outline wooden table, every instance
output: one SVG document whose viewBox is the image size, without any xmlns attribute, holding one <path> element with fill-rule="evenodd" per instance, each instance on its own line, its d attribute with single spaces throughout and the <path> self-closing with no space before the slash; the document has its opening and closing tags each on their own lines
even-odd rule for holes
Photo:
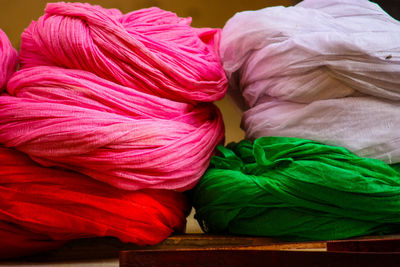
<svg viewBox="0 0 400 267">
<path fill-rule="evenodd" d="M 287 242 L 273 238 L 259 237 L 228 236 L 201 234 L 173 235 L 160 244 L 153 246 L 140 247 L 132 244 L 124 244 L 114 238 L 103 238 L 76 240 L 68 243 L 60 249 L 22 259 L 26 262 L 54 263 L 55 266 L 58 262 L 75 262 L 114 259 L 119 257 L 120 266 L 124 267 L 131 266 L 188 266 L 192 267 L 203 266 L 290 266 L 400 266 L 400 235 L 364 237 L 346 240 L 307 242 Z"/>
<path fill-rule="evenodd" d="M 120 267 L 143 266 L 158 266 L 162 267 L 173 266 L 188 266 L 193 267 L 202 266 L 213 267 L 228 266 L 232 267 L 241 266 L 336 266 L 400 266 L 400 236 L 387 236 L 365 237 L 347 240 L 308 242 L 286 242 L 269 238 L 201 235 L 186 235 L 172 237 L 156 247 L 146 249 L 124 250 L 120 253 Z"/>
</svg>

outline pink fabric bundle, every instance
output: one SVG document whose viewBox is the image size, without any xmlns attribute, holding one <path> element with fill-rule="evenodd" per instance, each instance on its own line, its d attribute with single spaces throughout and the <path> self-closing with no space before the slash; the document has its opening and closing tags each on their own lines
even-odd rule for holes
<svg viewBox="0 0 400 267">
<path fill-rule="evenodd" d="M 18 63 L 18 56 L 17 52 L 12 46 L 8 38 L 4 32 L 0 29 L 0 94 L 4 89 L 7 82 L 7 81 L 12 74 L 16 70 Z"/>
<path fill-rule="evenodd" d="M 39 18 L 38 22 L 32 22 L 22 35 L 21 51 L 21 64 L 23 68 L 41 65 L 50 65 L 90 71 L 103 78 L 140 91 L 170 99 L 186 102 L 204 101 L 208 102 L 220 99 L 225 95 L 227 81 L 218 56 L 218 50 L 220 35 L 220 29 L 201 28 L 197 29 L 190 27 L 191 19 L 178 17 L 173 13 L 156 8 L 141 9 L 124 15 L 117 9 L 104 9 L 99 6 L 79 3 L 60 3 L 49 3 L 45 10 L 45 15 Z"/>
<path fill-rule="evenodd" d="M 56 247 L 71 239 L 94 237 L 111 236 L 119 238 L 122 242 L 130 242 L 141 245 L 152 245 L 162 241 L 175 231 L 180 232 L 184 230 L 185 224 L 185 216 L 189 210 L 189 206 L 185 197 L 182 193 L 166 190 L 155 190 L 149 189 L 138 191 L 128 191 L 120 190 L 77 173 L 59 169 L 41 167 L 20 152 L 0 146 L 0 258 L 6 258 L 25 255 Z"/>
<path fill-rule="evenodd" d="M 190 19 L 179 18 L 175 14 L 154 8 L 140 10 L 123 15 L 117 10 L 77 3 L 56 3 L 47 5 L 45 15 L 28 27 L 22 35 L 21 58 L 22 69 L 14 75 L 8 84 L 7 91 L 10 96 L 0 97 L 0 143 L 27 153 L 34 160 L 45 166 L 59 166 L 77 171 L 122 189 L 137 190 L 147 188 L 183 191 L 192 188 L 206 170 L 215 146 L 223 140 L 224 130 L 221 114 L 212 103 L 197 103 L 216 100 L 224 96 L 227 88 L 226 76 L 219 60 L 218 47 L 221 29 L 195 29 L 190 27 Z"/>
<path fill-rule="evenodd" d="M 193 187 L 206 169 L 214 148 L 223 138 L 224 131 L 221 115 L 215 106 L 209 103 L 195 105 L 177 102 L 139 92 L 100 78 L 86 71 L 65 69 L 56 67 L 43 66 L 21 70 L 16 73 L 9 82 L 7 90 L 10 96 L 0 96 L 0 141 L 8 147 L 14 147 L 30 155 L 33 159 L 46 166 L 60 166 L 75 170 L 122 189 L 135 190 L 146 188 L 185 190 Z"/>
</svg>

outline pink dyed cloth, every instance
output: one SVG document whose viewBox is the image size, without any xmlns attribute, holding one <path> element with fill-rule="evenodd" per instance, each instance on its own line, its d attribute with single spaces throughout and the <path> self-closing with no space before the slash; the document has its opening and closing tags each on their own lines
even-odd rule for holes
<svg viewBox="0 0 400 267">
<path fill-rule="evenodd" d="M 16 70 L 18 63 L 18 56 L 17 52 L 12 46 L 6 34 L 0 29 L 0 93 L 3 91 L 9 78 Z"/>
<path fill-rule="evenodd" d="M 0 96 L 0 142 L 9 147 L 14 147 L 26 153 L 34 160 L 45 166 L 60 166 L 80 172 L 122 189 L 137 190 L 145 188 L 183 190 L 192 188 L 207 168 L 211 156 L 216 145 L 223 140 L 224 130 L 221 114 L 212 103 L 204 103 L 196 105 L 172 101 L 148 94 L 100 78 L 92 73 L 81 70 L 73 70 L 49 66 L 42 66 L 24 69 L 14 74 L 8 84 L 7 92 L 10 96 Z"/>
<path fill-rule="evenodd" d="M 61 2 L 48 4 L 42 17 L 32 23 L 23 33 L 20 53 L 21 57 L 21 64 L 23 68 L 41 65 L 49 65 L 90 71 L 103 78 L 134 89 L 140 91 L 174 100 L 193 103 L 197 101 L 208 102 L 220 99 L 224 96 L 227 88 L 227 80 L 219 59 L 218 50 L 220 35 L 220 29 L 203 28 L 199 29 L 190 27 L 191 19 L 178 17 L 173 13 L 156 8 L 143 9 L 123 15 L 119 10 L 79 3 L 65 3 Z"/>
</svg>

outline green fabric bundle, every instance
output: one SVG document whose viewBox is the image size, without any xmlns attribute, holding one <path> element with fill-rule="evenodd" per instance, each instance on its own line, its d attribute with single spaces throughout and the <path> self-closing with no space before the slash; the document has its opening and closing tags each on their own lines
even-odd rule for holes
<svg viewBox="0 0 400 267">
<path fill-rule="evenodd" d="M 193 201 L 196 212 L 195 217 L 205 232 L 278 237 L 290 240 L 325 240 L 346 238 L 363 235 L 400 232 L 400 173 L 390 166 L 379 160 L 359 157 L 344 148 L 331 146 L 304 139 L 281 137 L 261 137 L 252 142 L 247 140 L 218 147 L 222 155 L 213 157 L 209 168 L 192 192 Z"/>
</svg>

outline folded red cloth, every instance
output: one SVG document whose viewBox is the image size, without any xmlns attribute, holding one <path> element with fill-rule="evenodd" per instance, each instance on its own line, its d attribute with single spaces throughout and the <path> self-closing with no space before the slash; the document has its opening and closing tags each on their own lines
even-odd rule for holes
<svg viewBox="0 0 400 267">
<path fill-rule="evenodd" d="M 190 207 L 185 196 L 181 193 L 173 191 L 151 189 L 136 191 L 126 191 L 118 189 L 80 174 L 60 169 L 41 167 L 20 152 L 0 146 L 0 258 L 5 258 L 24 255 L 44 250 L 61 245 L 65 241 L 81 238 L 110 236 L 119 238 L 122 242 L 131 242 L 140 245 L 151 245 L 161 242 L 173 232 L 183 231 L 186 223 L 185 217 Z"/>
</svg>

